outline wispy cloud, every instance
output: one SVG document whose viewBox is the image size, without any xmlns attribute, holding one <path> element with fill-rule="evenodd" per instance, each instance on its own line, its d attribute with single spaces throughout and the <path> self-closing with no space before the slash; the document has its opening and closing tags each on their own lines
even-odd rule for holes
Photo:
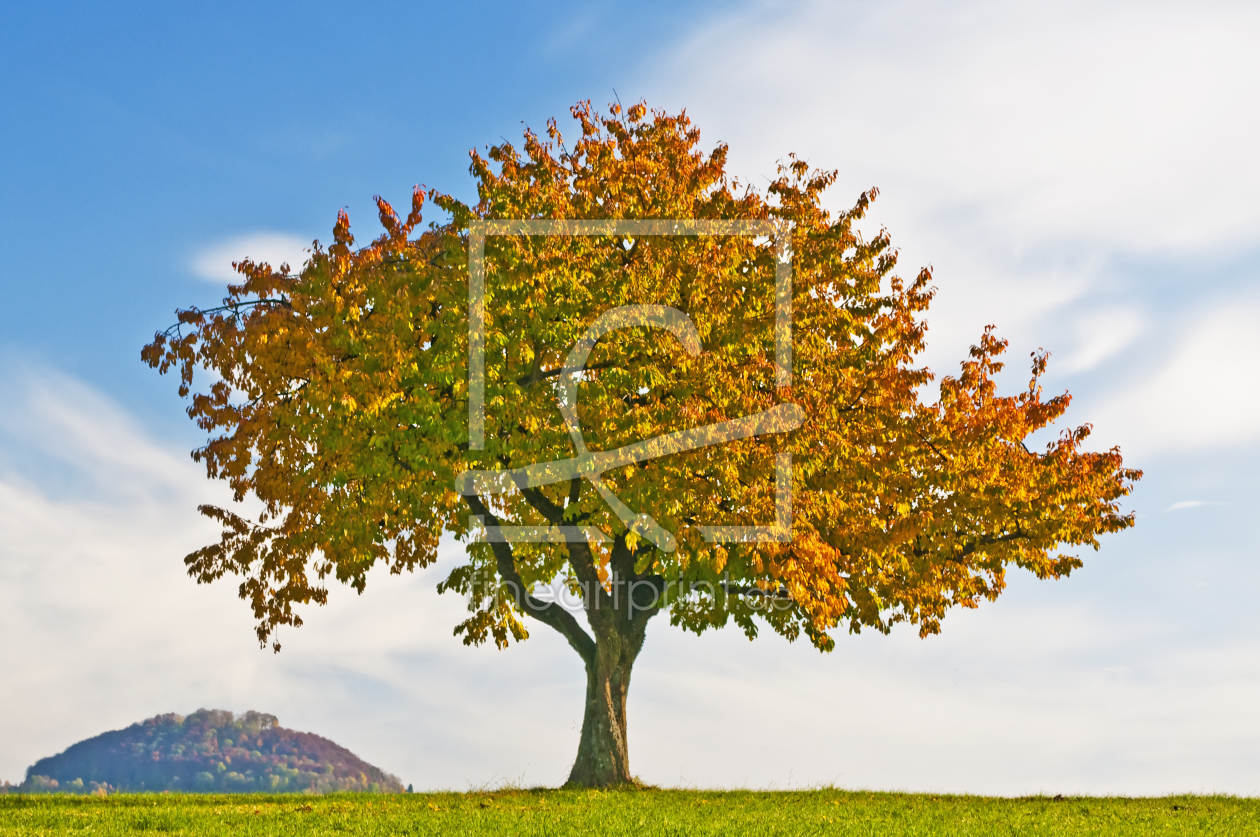
<svg viewBox="0 0 1260 837">
<path fill-rule="evenodd" d="M 1108 3 L 1008 4 L 985 0 L 947 4 L 898 0 L 887 3 L 750 4 L 715 19 L 662 62 L 652 87 L 692 107 L 712 140 L 731 140 L 736 168 L 750 175 L 767 174 L 774 159 L 794 149 L 821 166 L 841 168 L 844 189 L 877 185 L 912 195 L 909 206 L 955 228 L 982 222 L 1019 247 L 1047 239 L 1107 240 L 1127 247 L 1161 250 L 1256 239 L 1260 209 L 1249 197 L 1260 182 L 1260 165 L 1249 151 L 1260 138 L 1260 115 L 1239 105 L 1260 93 L 1260 67 L 1252 58 L 1254 33 L 1260 28 L 1260 10 L 1242 3 Z"/>
<path fill-rule="evenodd" d="M 1188 501 L 1181 501 L 1173 503 L 1163 510 L 1165 512 L 1172 512 L 1204 506 L 1222 505 L 1224 503 L 1194 500 Z"/>
<path fill-rule="evenodd" d="M 123 408 L 86 384 L 47 368 L 29 368 L 10 362 L 0 381 L 0 633 L 0 704 L 11 721 L 0 736 L 0 779 L 19 780 L 26 766 L 83 738 L 162 712 L 188 712 L 202 706 L 274 712 L 286 726 L 320 732 L 421 787 L 464 787 L 489 781 L 498 769 L 524 773 L 530 782 L 559 783 L 577 744 L 571 715 L 581 711 L 581 667 L 559 638 L 543 637 L 511 655 L 466 649 L 451 630 L 465 616 L 463 600 L 433 590 L 461 553 L 453 543 L 444 547 L 439 565 L 400 580 L 383 569 L 371 573 L 364 598 L 333 582 L 329 606 L 307 609 L 307 626 L 281 634 L 285 649 L 278 655 L 257 648 L 248 605 L 238 600 L 233 579 L 202 587 L 186 576 L 182 556 L 218 538 L 217 528 L 196 512 L 198 503 L 231 504 L 230 494 L 182 451 L 158 442 Z M 532 735 L 503 746 L 522 716 L 534 719 L 532 733 L 560 742 L 541 749 Z M 568 698 L 569 714 L 555 711 L 557 689 Z"/>
<path fill-rule="evenodd" d="M 220 241 L 202 248 L 195 254 L 190 263 L 193 273 L 201 279 L 218 283 L 238 282 L 241 277 L 232 267 L 233 262 L 240 262 L 247 258 L 259 263 L 266 262 L 276 269 L 287 263 L 293 271 L 300 270 L 308 258 L 311 240 L 293 234 L 273 232 L 256 232 Z"/>
<path fill-rule="evenodd" d="M 756 182 L 774 174 L 774 162 L 793 150 L 818 167 L 840 170 L 832 202 L 840 208 L 869 186 L 881 187 L 872 222 L 890 228 L 904 275 L 932 263 L 940 291 L 931 312 L 927 364 L 949 374 L 987 323 L 1012 340 L 1011 373 L 1025 374 L 1021 356 L 1042 346 L 1054 353 L 1047 385 L 1089 383 L 1066 420 L 1098 424 L 1098 444 L 1148 452 L 1249 443 L 1260 437 L 1252 348 L 1236 298 L 1240 279 L 1211 273 L 1223 253 L 1241 254 L 1260 247 L 1260 159 L 1249 150 L 1260 144 L 1260 112 L 1238 104 L 1260 98 L 1260 65 L 1252 59 L 1260 9 L 1245 4 L 1105 3 L 1014 4 L 975 0 L 949 4 L 896 0 L 889 2 L 750 3 L 720 13 L 645 71 L 644 87 L 655 102 L 687 106 L 709 142 L 729 141 L 732 170 Z M 1120 267 L 1137 261 L 1185 273 L 1154 282 Z M 1220 309 L 1220 320 L 1203 321 L 1203 312 Z"/>
<path fill-rule="evenodd" d="M 1260 439 L 1260 344 L 1256 339 L 1256 323 L 1260 321 L 1260 302 L 1249 300 L 1224 305 L 1195 319 L 1176 342 L 1165 364 L 1135 385 L 1125 388 L 1101 407 L 1096 423 L 1112 438 L 1122 437 L 1139 452 L 1199 450 L 1250 444 Z"/>
<path fill-rule="evenodd" d="M 1067 374 L 1089 371 L 1134 343 L 1144 331 L 1145 324 L 1139 312 L 1129 308 L 1114 308 L 1089 311 L 1077 317 L 1074 323 L 1076 346 L 1068 355 L 1065 362 L 1060 365 L 1058 371 Z"/>
</svg>

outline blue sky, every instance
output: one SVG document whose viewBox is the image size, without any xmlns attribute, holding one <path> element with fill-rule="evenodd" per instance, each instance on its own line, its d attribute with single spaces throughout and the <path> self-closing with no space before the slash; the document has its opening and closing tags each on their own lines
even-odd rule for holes
<svg viewBox="0 0 1260 837">
<path fill-rule="evenodd" d="M 922 641 L 909 632 L 841 639 L 833 655 L 727 631 L 698 639 L 655 624 L 636 670 L 630 708 L 632 768 L 648 781 L 669 785 L 785 787 L 832 781 L 843 786 L 1002 793 L 1223 791 L 1260 794 L 1260 642 L 1254 629 L 1256 468 L 1260 463 L 1260 266 L 1259 61 L 1260 14 L 1244 3 L 892 3 L 383 4 L 219 4 L 193 9 L 163 4 L 11 4 L 1 11 L 0 276 L 7 302 L 0 311 L 0 699 L 0 778 L 18 780 L 27 765 L 89 735 L 161 712 L 211 707 L 275 712 L 285 725 L 326 734 L 418 787 L 469 787 L 510 779 L 541 785 L 562 782 L 576 747 L 582 689 L 579 661 L 543 627 L 513 650 L 465 649 L 449 634 L 463 604 L 432 589 L 457 554 L 413 578 L 373 577 L 363 598 L 342 589 L 273 655 L 255 648 L 248 611 L 229 585 L 196 587 L 179 559 L 214 535 L 193 510 L 224 495 L 186 457 L 199 440 L 170 384 L 139 364 L 138 348 L 182 306 L 218 300 L 227 263 L 240 256 L 294 257 L 346 207 L 362 240 L 375 236 L 373 193 L 403 203 L 416 182 L 468 197 L 467 152 L 559 117 L 579 98 L 688 108 L 708 143 L 729 142 L 734 172 L 760 184 L 789 151 L 840 174 L 831 205 L 840 209 L 870 185 L 882 189 L 870 225 L 889 227 L 907 273 L 932 263 L 938 288 L 927 363 L 947 374 L 987 322 L 1011 339 L 1012 388 L 1021 385 L 1026 355 L 1042 345 L 1053 353 L 1047 387 L 1073 392 L 1069 422 L 1094 422 L 1098 447 L 1117 445 L 1147 474 L 1133 500 L 1139 527 L 1105 543 L 1069 581 L 1048 584 L 1017 576 L 999 603 L 949 617 L 942 636 Z"/>
</svg>

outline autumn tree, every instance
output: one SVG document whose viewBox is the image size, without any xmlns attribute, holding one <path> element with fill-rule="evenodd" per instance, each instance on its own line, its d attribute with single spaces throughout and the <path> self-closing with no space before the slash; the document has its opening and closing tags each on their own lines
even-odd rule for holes
<svg viewBox="0 0 1260 837">
<path fill-rule="evenodd" d="M 225 508 L 200 507 L 224 527 L 221 539 L 184 559 L 199 583 L 237 575 L 265 645 L 281 626 L 302 624 L 295 605 L 326 602 L 330 577 L 363 591 L 369 569 L 380 561 L 396 574 L 432 563 L 443 532 L 465 542 L 467 560 L 438 586 L 468 597 L 470 614 L 454 631 L 472 644 L 526 639 L 531 621 L 557 630 L 584 661 L 587 677 L 585 715 L 570 782 L 593 787 L 632 782 L 626 743 L 626 690 L 650 620 L 666 612 L 672 624 L 697 633 L 734 621 L 751 639 L 764 627 L 829 651 L 835 631 L 913 624 L 923 636 L 938 632 L 947 609 L 997 598 L 1011 565 L 1048 579 L 1066 576 L 1082 562 L 1061 548 L 1098 547 L 1098 537 L 1134 524 L 1117 504 L 1141 473 L 1124 467 L 1120 453 L 1085 451 L 1086 424 L 1033 451 L 1024 442 L 1064 413 L 1070 396 L 1043 397 L 1039 382 L 1047 357 L 1034 355 L 1028 386 L 1014 395 L 998 395 L 995 379 L 1006 343 L 988 330 L 931 404 L 921 397 L 934 375 L 915 361 L 925 344 L 931 274 L 902 281 L 888 234 L 865 238 L 855 228 L 877 193 L 872 189 L 843 214 L 824 210 L 821 198 L 837 177 L 790 157 L 763 194 L 727 175 L 725 145 L 704 154 L 687 115 L 649 111 L 641 104 L 600 117 L 585 104 L 572 109 L 581 135 L 568 147 L 556 126 L 471 156 L 479 200 L 473 205 L 430 191 L 446 222 L 420 226 L 427 193 L 417 188 L 406 219 L 377 198 L 384 235 L 358 248 L 343 211 L 326 250 L 317 241 L 300 272 L 244 261 L 221 307 L 187 309 L 141 353 L 159 371 L 178 370 L 189 414 L 210 437 L 192 456 L 243 498 L 262 501 L 256 520 Z M 204 369 L 214 373 L 207 388 L 192 391 Z"/>
</svg>

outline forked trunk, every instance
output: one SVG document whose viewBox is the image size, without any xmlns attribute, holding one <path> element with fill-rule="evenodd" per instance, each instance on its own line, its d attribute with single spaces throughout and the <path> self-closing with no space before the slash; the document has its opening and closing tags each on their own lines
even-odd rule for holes
<svg viewBox="0 0 1260 837">
<path fill-rule="evenodd" d="M 626 702 L 632 667 L 642 641 L 641 634 L 636 642 L 610 626 L 608 630 L 598 632 L 596 652 L 587 663 L 587 684 L 583 723 L 577 757 L 568 780 L 570 784 L 586 787 L 605 787 L 635 783 L 629 767 L 627 739 Z"/>
</svg>

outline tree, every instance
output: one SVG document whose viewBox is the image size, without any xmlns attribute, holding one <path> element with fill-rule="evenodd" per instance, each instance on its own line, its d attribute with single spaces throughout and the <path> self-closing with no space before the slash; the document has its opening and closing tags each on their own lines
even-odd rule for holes
<svg viewBox="0 0 1260 837">
<path fill-rule="evenodd" d="M 243 499 L 251 494 L 263 503 L 257 521 L 210 505 L 200 510 L 223 525 L 222 539 L 184 559 L 199 583 L 237 574 L 264 645 L 282 625 L 300 626 L 297 604 L 325 603 L 330 576 L 363 592 L 369 567 L 383 561 L 394 574 L 429 565 L 444 531 L 467 542 L 467 561 L 438 586 L 469 596 L 470 616 L 454 629 L 470 644 L 526 639 L 526 616 L 559 632 L 582 658 L 588 675 L 584 721 L 570 782 L 593 787 L 632 782 L 626 744 L 626 693 L 647 625 L 658 614 L 695 633 L 733 621 L 752 639 L 763 626 L 830 651 L 836 628 L 887 630 L 903 620 L 935 634 L 947 609 L 997 598 L 1012 564 L 1045 579 L 1066 576 L 1082 562 L 1059 548 L 1098 545 L 1097 536 L 1133 525 L 1117 504 L 1142 474 L 1124 467 L 1119 450 L 1086 452 L 1088 425 L 1068 431 L 1036 453 L 1024 441 L 1064 413 L 1069 395 L 1043 399 L 1038 381 L 1048 356 L 1035 354 L 1027 390 L 999 397 L 995 382 L 1005 344 L 989 328 L 932 404 L 919 396 L 934 376 L 914 361 L 924 347 L 931 272 L 907 283 L 893 275 L 897 257 L 885 232 L 866 240 L 855 229 L 877 191 L 834 218 L 820 203 L 836 176 L 791 157 L 763 194 L 726 175 L 724 144 L 705 155 L 687 115 L 650 112 L 641 104 L 600 117 L 585 104 L 572 109 L 581 135 L 570 150 L 552 120 L 545 137 L 526 131 L 521 151 L 507 142 L 471 159 L 480 202 L 470 206 L 437 191 L 428 195 L 451 220 L 420 228 L 426 193 L 417 187 L 405 221 L 377 197 L 383 236 L 358 249 L 343 211 L 326 250 L 316 243 L 299 273 L 245 261 L 220 308 L 179 310 L 177 326 L 157 335 L 141 357 L 162 372 L 178 368 L 189 414 L 211 437 L 192 456 Z M 758 222 L 774 235 L 541 234 L 529 226 L 486 234 L 492 219 L 655 219 Z M 791 302 L 791 358 L 776 341 L 776 313 Z M 470 387 L 469 341 L 482 347 L 484 392 Z M 706 539 L 713 526 L 764 526 L 778 526 Z M 484 293 L 470 303 L 470 246 Z M 776 299 L 777 280 L 790 260 L 791 295 Z M 199 368 L 217 373 L 208 389 L 191 393 Z M 536 527 L 529 543 L 502 526 Z"/>
</svg>

